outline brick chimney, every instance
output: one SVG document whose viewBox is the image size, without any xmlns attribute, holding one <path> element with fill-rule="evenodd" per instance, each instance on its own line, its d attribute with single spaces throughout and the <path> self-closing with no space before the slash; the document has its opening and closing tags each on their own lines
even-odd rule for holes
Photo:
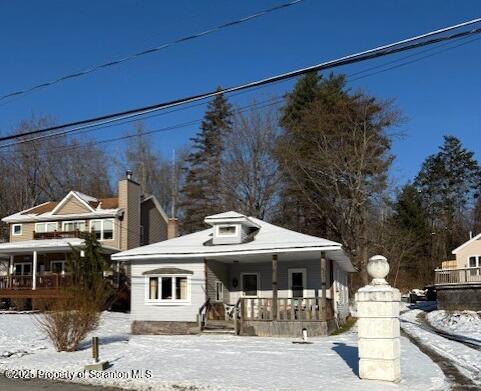
<svg viewBox="0 0 481 391">
<path fill-rule="evenodd" d="M 118 190 L 119 208 L 123 209 L 123 219 L 120 226 L 119 233 L 119 244 L 122 251 L 140 246 L 141 242 L 141 234 L 140 230 L 141 220 L 141 189 L 139 184 L 132 179 L 133 175 L 132 171 L 128 170 L 127 169 L 125 178 L 120 180 L 118 184 Z"/>
<path fill-rule="evenodd" d="M 179 236 L 178 229 L 178 219 L 176 218 L 169 218 L 168 225 L 167 235 L 167 239 L 171 239 Z"/>
</svg>

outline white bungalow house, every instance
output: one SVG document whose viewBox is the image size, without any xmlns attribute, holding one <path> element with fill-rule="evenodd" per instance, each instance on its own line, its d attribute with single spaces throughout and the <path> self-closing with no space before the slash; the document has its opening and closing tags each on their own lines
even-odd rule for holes
<svg viewBox="0 0 481 391">
<path fill-rule="evenodd" d="M 291 231 L 236 212 L 227 212 L 206 217 L 205 221 L 211 228 L 165 241 L 113 254 L 112 260 L 131 263 L 132 292 L 131 301 L 132 332 L 136 334 L 161 333 L 186 334 L 219 327 L 230 328 L 242 335 L 279 336 L 283 335 L 300 336 L 304 327 L 310 335 L 326 335 L 348 316 L 348 273 L 356 272 L 340 243 Z"/>
</svg>

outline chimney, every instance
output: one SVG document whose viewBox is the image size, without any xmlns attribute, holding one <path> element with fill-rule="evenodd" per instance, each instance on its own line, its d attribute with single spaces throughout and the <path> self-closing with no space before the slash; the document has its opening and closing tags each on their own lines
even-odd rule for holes
<svg viewBox="0 0 481 391">
<path fill-rule="evenodd" d="M 123 208 L 124 215 L 119 232 L 119 245 L 121 250 L 126 250 L 140 246 L 140 239 L 141 234 L 140 230 L 141 220 L 141 214 L 140 210 L 141 204 L 141 192 L 140 185 L 132 179 L 133 175 L 132 170 L 127 170 L 125 178 L 120 180 L 118 186 L 118 194 L 119 208 Z"/>
<path fill-rule="evenodd" d="M 178 231 L 178 219 L 176 218 L 169 218 L 168 223 L 167 235 L 167 239 L 171 239 L 179 236 Z"/>
</svg>

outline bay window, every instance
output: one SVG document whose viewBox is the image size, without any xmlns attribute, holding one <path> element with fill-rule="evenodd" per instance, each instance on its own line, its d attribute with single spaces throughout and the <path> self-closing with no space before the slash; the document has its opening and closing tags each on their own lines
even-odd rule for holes
<svg viewBox="0 0 481 391">
<path fill-rule="evenodd" d="M 147 296 L 146 298 L 148 303 L 163 303 L 167 304 L 184 303 L 190 302 L 190 277 L 181 275 L 160 275 L 158 276 L 150 276 L 146 279 L 147 285 Z"/>
</svg>

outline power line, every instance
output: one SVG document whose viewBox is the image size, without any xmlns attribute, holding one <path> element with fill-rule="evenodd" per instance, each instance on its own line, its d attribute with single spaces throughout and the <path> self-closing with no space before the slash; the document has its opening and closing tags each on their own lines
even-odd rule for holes
<svg viewBox="0 0 481 391">
<path fill-rule="evenodd" d="M 480 22 L 481 18 L 462 23 L 399 41 L 325 62 L 252 82 L 228 88 L 215 90 L 207 93 L 195 95 L 140 108 L 125 111 L 50 127 L 27 132 L 0 137 L 0 141 L 4 141 L 21 138 L 25 136 L 49 132 L 70 127 L 77 127 L 68 131 L 71 132 L 136 117 L 150 113 L 210 98 L 218 95 L 223 94 L 250 89 L 280 81 L 290 79 L 309 72 L 319 71 L 360 62 L 438 43 L 481 33 L 481 28 L 478 28 L 418 42 L 416 41 Z M 9 144 L 0 146 L 3 147 L 9 146 Z M 411 42 L 415 42 L 408 45 L 404 45 Z"/>
<path fill-rule="evenodd" d="M 399 68 L 445 52 L 471 43 L 481 39 L 479 37 L 474 39 L 446 47 L 450 42 L 443 43 L 433 48 L 424 49 L 425 50 L 368 68 L 347 75 L 347 81 L 355 81 L 379 74 L 390 70 Z M 52 138 L 60 136 L 70 132 L 70 130 L 40 136 L 30 139 L 22 140 L 2 146 L 0 148 L 25 143 L 29 143 L 41 139 Z M 136 121 L 138 119 L 133 119 L 125 121 L 105 125 L 99 125 L 94 128 L 85 129 L 78 132 L 83 134 L 89 132 L 96 131 L 114 126 L 119 126 Z M 178 111 L 204 105 L 204 102 L 185 107 L 181 107 L 167 112 L 162 112 L 143 117 L 144 119 L 172 113 Z M 201 121 L 197 120 L 195 121 L 176 125 L 158 129 L 158 131 L 167 131 L 176 129 L 191 125 Z M 98 141 L 101 145 L 106 142 L 118 141 L 126 138 L 124 137 L 116 138 Z M 249 91 L 241 91 L 229 96 L 236 96 Z M 420 57 L 421 54 L 435 51 L 434 52 Z M 403 61 L 413 57 L 418 57 L 409 61 Z M 375 72 L 369 72 L 380 68 L 385 68 Z M 460 37 L 457 42 L 467 38 L 465 37 Z M 262 86 L 253 88 L 258 89 L 266 87 L 266 85 Z M 94 143 L 88 143 L 88 146 L 96 145 L 95 141 Z M 386 65 L 397 64 L 386 68 L 385 69 Z M 365 75 L 353 78 L 352 77 L 361 74 Z M 279 98 L 279 96 L 273 96 L 271 99 Z M 283 80 L 275 83 L 281 83 L 288 80 Z M 446 48 L 439 50 L 440 47 Z M 56 152 L 54 150 L 50 152 Z"/>
<path fill-rule="evenodd" d="M 29 93 L 36 90 L 54 85 L 70 79 L 78 78 L 97 71 L 121 64 L 139 57 L 157 52 L 172 46 L 202 37 L 214 33 L 223 29 L 229 28 L 252 20 L 266 15 L 275 11 L 287 8 L 300 3 L 305 0 L 294 0 L 287 3 L 281 4 L 245 17 L 222 24 L 197 33 L 168 42 L 156 47 L 147 49 L 133 54 L 104 63 L 86 68 L 84 70 L 65 75 L 53 80 L 40 83 L 31 87 L 11 92 L 0 97 L 0 101 L 4 100 L 8 98 L 15 97 Z"/>
</svg>

